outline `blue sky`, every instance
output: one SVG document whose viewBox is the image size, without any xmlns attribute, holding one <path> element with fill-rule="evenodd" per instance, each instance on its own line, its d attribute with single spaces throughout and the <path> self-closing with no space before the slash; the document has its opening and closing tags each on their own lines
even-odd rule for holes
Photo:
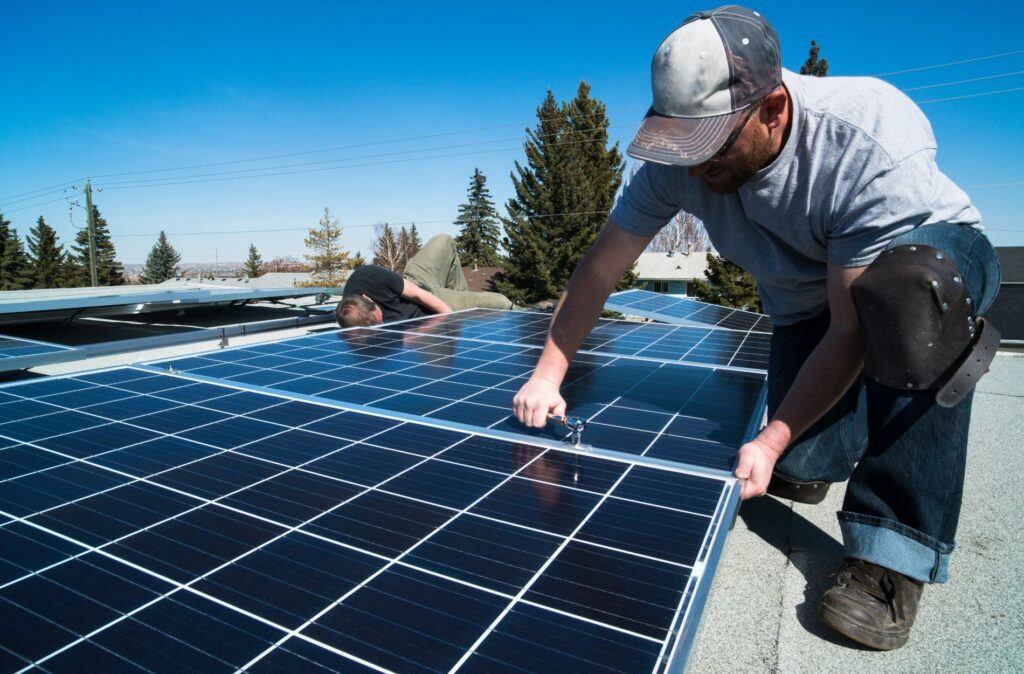
<svg viewBox="0 0 1024 674">
<path fill-rule="evenodd" d="M 650 102 L 649 64 L 654 48 L 690 12 L 712 6 L 653 1 L 637 4 L 527 2 L 503 3 L 195 2 L 5 2 L 0 5 L 0 25 L 6 26 L 0 78 L 0 210 L 24 236 L 41 214 L 67 244 L 85 221 L 82 208 L 69 208 L 65 195 L 83 200 L 69 185 L 92 175 L 95 202 L 109 223 L 121 261 L 141 263 L 162 229 L 187 262 L 242 261 L 253 242 L 265 258 L 303 255 L 303 230 L 316 225 L 325 205 L 341 221 L 345 247 L 368 253 L 375 222 L 416 223 L 424 238 L 440 232 L 455 233 L 453 221 L 476 166 L 482 170 L 501 213 L 511 192 L 510 175 L 537 107 L 549 87 L 560 100 L 572 98 L 581 79 L 591 84 L 593 95 L 607 104 L 612 136 L 623 150 Z M 982 81 L 907 91 L 914 100 L 925 101 L 1013 89 L 1005 93 L 921 104 L 938 138 L 940 167 L 971 194 L 996 245 L 1024 245 L 1024 56 L 1021 3 L 1002 2 L 975 13 L 947 2 L 776 3 L 752 4 L 772 21 L 781 36 L 785 68 L 798 69 L 813 38 L 831 64 L 830 75 L 873 75 L 971 59 L 968 63 L 884 76 L 903 89 L 988 77 Z"/>
</svg>

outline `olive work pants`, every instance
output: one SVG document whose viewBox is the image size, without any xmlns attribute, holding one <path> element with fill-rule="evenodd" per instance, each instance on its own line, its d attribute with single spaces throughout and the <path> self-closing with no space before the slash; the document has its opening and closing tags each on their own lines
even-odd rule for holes
<svg viewBox="0 0 1024 674">
<path fill-rule="evenodd" d="M 407 262 L 404 273 L 405 278 L 420 287 L 432 293 L 446 303 L 454 311 L 471 308 L 513 309 L 513 303 L 504 296 L 498 293 L 481 291 L 475 292 L 469 290 L 457 251 L 454 239 L 450 235 L 441 234 L 433 237 Z"/>
</svg>

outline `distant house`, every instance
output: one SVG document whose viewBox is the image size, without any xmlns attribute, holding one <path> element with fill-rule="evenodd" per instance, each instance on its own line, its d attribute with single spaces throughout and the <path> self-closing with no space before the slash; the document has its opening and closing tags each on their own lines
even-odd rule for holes
<svg viewBox="0 0 1024 674">
<path fill-rule="evenodd" d="M 503 271 L 501 267 L 494 266 L 488 267 L 479 267 L 465 266 L 462 268 L 469 290 L 474 292 L 483 291 L 495 291 L 493 284 L 494 277 Z"/>
<path fill-rule="evenodd" d="M 996 251 L 1001 265 L 1001 283 L 999 293 L 993 304 L 986 313 L 986 317 L 1000 332 L 1003 340 L 1024 340 L 1024 247 L 996 247 Z"/>
<path fill-rule="evenodd" d="M 641 254 L 636 264 L 635 271 L 644 289 L 655 292 L 681 296 L 688 296 L 689 284 L 695 280 L 704 281 L 707 267 L 707 253 L 702 251 L 689 253 L 673 252 L 646 252 Z"/>
</svg>

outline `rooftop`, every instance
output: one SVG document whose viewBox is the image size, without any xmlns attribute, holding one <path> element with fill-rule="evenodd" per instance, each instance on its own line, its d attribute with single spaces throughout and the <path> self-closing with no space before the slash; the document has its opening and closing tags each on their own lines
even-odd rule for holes
<svg viewBox="0 0 1024 674">
<path fill-rule="evenodd" d="M 707 267 L 707 252 L 684 253 L 678 252 L 671 253 L 661 252 L 646 252 L 641 254 L 636 264 L 635 271 L 641 280 L 704 280 Z"/>
</svg>

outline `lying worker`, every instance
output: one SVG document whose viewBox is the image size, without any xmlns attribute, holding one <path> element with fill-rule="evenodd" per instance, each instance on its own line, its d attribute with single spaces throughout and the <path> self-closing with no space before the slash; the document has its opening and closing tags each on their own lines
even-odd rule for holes
<svg viewBox="0 0 1024 674">
<path fill-rule="evenodd" d="M 366 326 L 469 308 L 513 309 L 513 304 L 500 293 L 470 291 L 459 259 L 454 240 L 448 235 L 433 236 L 407 263 L 403 275 L 377 265 L 364 265 L 353 271 L 347 280 L 343 292 L 343 298 L 336 310 L 337 321 L 343 327 Z"/>
<path fill-rule="evenodd" d="M 781 71 L 777 32 L 757 12 L 734 5 L 692 15 L 663 41 L 652 60 L 653 105 L 628 151 L 645 162 L 627 185 L 596 242 L 573 273 L 535 370 L 513 400 L 516 418 L 532 427 L 545 425 L 548 413 L 565 414 L 559 389 L 571 359 L 590 330 L 611 290 L 661 227 L 682 209 L 702 218 L 715 249 L 756 276 L 765 309 L 774 319 L 768 378 L 768 425 L 739 451 L 735 475 L 743 481 L 743 499 L 769 494 L 809 503 L 820 502 L 831 483 L 849 480 L 840 517 L 846 560 L 820 604 L 819 616 L 832 629 L 872 648 L 893 649 L 907 642 L 924 583 L 945 582 L 960 510 L 973 387 L 998 347 L 998 334 L 979 317 L 995 298 L 1000 275 L 993 249 L 977 226 L 981 217 L 968 198 L 935 164 L 936 143 L 927 119 L 908 97 L 883 81 L 864 77 L 809 77 Z"/>
</svg>

